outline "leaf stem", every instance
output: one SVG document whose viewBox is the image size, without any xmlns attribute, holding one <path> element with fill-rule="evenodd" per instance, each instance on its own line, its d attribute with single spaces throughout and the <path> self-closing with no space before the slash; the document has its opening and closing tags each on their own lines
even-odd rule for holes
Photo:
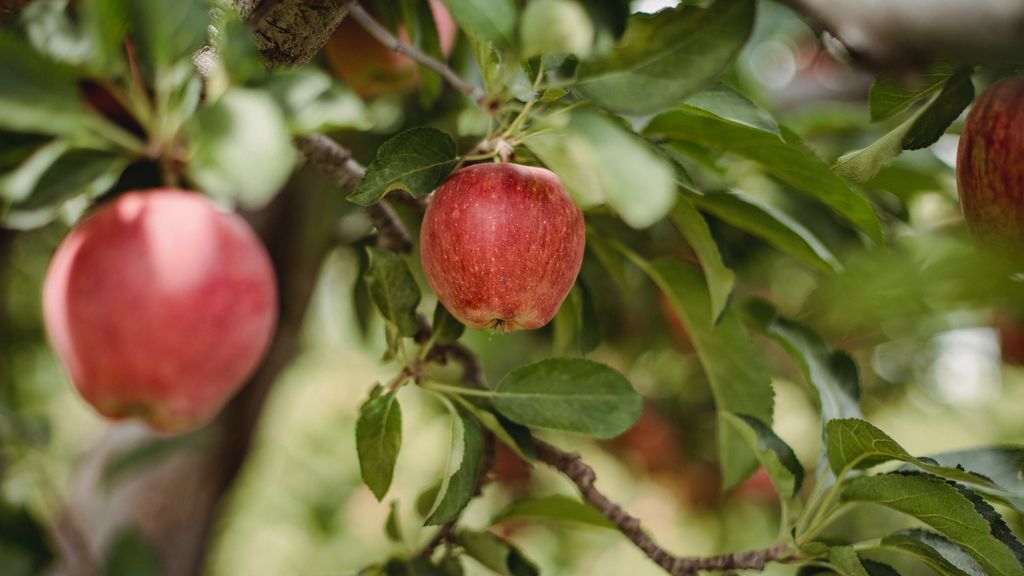
<svg viewBox="0 0 1024 576">
<path fill-rule="evenodd" d="M 427 382 L 422 384 L 423 388 L 437 392 L 444 393 L 450 393 L 465 396 L 469 396 L 492 397 L 496 395 L 494 391 L 447 385 L 436 382 Z"/>
</svg>

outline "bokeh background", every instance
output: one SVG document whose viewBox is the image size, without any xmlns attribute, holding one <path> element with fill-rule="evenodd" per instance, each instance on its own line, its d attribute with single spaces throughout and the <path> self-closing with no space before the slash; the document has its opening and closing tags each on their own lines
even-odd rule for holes
<svg viewBox="0 0 1024 576">
<path fill-rule="evenodd" d="M 821 237 L 846 264 L 845 272 L 830 278 L 719 221 L 709 220 L 726 258 L 740 277 L 738 298 L 762 296 L 856 357 L 861 372 L 865 416 L 915 455 L 1024 440 L 1024 333 L 1022 288 L 985 267 L 963 230 L 957 201 L 954 169 L 958 124 L 932 148 L 904 154 L 863 187 L 881 209 L 892 242 L 888 250 L 870 250 L 823 209 L 804 201 L 740 158 L 726 156 L 686 167 L 697 177 L 740 187 L 792 216 Z M 405 544 L 390 542 L 383 531 L 389 504 L 376 502 L 360 480 L 354 437 L 355 416 L 372 383 L 388 380 L 398 368 L 384 361 L 384 330 L 356 279 L 360 265 L 357 249 L 340 245 L 327 260 L 308 314 L 301 354 L 274 387 L 250 457 L 214 531 L 207 572 L 217 576 L 330 575 L 351 573 L 402 548 L 420 545 L 433 531 L 422 527 L 416 500 L 441 475 L 448 435 L 447 413 L 426 395 L 412 389 L 402 395 L 406 434 L 390 497 L 397 501 Z M 779 535 L 779 508 L 769 481 L 761 474 L 724 495 L 718 488 L 712 396 L 684 329 L 640 271 L 628 268 L 623 288 L 588 254 L 582 275 L 592 289 L 602 342 L 590 357 L 621 370 L 647 399 L 643 419 L 621 439 L 600 443 L 567 436 L 552 437 L 561 445 L 579 450 L 598 473 L 600 487 L 636 515 L 664 546 L 680 554 L 705 554 L 770 545 Z M 40 287 L 48 259 L 68 226 L 60 222 L 10 239 L 0 230 L 1 293 L 0 346 L 6 383 L 0 391 L 0 529 L 30 540 L 36 536 L 18 522 L 24 511 L 37 518 L 50 518 L 71 489 L 72 473 L 108 428 L 74 393 L 49 347 L 41 326 Z M 869 124 L 866 97 L 874 76 L 853 69 L 800 19 L 780 5 L 762 1 L 756 33 L 727 79 L 805 138 L 827 160 L 873 142 L 892 126 Z M 661 574 L 617 532 L 572 525 L 506 524 L 499 529 L 550 574 Z M 816 402 L 795 368 L 769 341 L 757 340 L 776 373 L 776 430 L 811 471 L 821 452 Z M 575 343 L 563 320 L 536 332 L 499 335 L 470 330 L 464 342 L 481 355 L 490 382 L 526 362 L 571 351 Z M 499 452 L 497 477 L 466 510 L 465 525 L 483 527 L 515 497 L 574 493 L 571 485 L 547 469 L 530 470 L 509 453 Z M 336 135 L 367 161 L 386 136 L 425 117 L 415 97 L 383 97 L 370 104 L 377 125 L 373 132 Z M 656 226 L 649 236 L 657 249 L 692 256 L 671 226 Z M 884 526 L 860 521 L 855 511 L 837 528 L 844 536 L 884 534 Z M 473 115 L 442 104 L 430 121 L 455 131 Z M 108 480 L 114 484 L 160 454 L 125 462 Z M 0 541 L 0 575 L 16 564 L 16 554 Z M 653 11 L 673 2 L 635 1 L 634 10 Z M 168 450 L 188 450 L 202 435 L 175 442 Z M 1004 510 L 1018 534 L 1024 527 L 1020 516 Z M 459 45 L 454 60 L 468 59 L 466 47 Z M 427 295 L 421 309 L 429 314 L 435 302 Z M 793 573 L 791 568 L 774 566 L 768 573 Z M 487 573 L 468 560 L 469 574 Z"/>
</svg>

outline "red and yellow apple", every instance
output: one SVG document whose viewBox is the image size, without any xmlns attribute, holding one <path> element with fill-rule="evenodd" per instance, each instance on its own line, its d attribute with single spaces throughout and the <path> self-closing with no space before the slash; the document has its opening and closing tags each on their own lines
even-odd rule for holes
<svg viewBox="0 0 1024 576">
<path fill-rule="evenodd" d="M 407 56 L 396 52 L 382 44 L 366 31 L 354 18 L 346 17 L 336 29 L 324 49 L 327 63 L 336 76 L 361 97 L 369 98 L 383 94 L 401 93 L 411 91 L 419 85 L 420 78 L 417 64 Z M 429 4 L 435 23 L 442 51 L 446 57 L 451 53 L 457 34 L 457 28 L 448 10 L 440 0 L 430 0 Z M 403 26 L 397 32 L 398 39 L 409 44 L 409 35 Z"/>
<path fill-rule="evenodd" d="M 1003 247 L 1017 247 L 1024 243 L 1024 77 L 1012 77 L 998 82 L 987 89 L 975 102 L 966 120 L 959 142 L 956 171 L 960 200 L 966 223 L 974 238 Z"/>
<path fill-rule="evenodd" d="M 585 244 L 585 231 L 582 213 L 571 200 L 555 174 L 543 168 L 504 163 L 476 164 L 457 171 L 437 189 L 423 219 L 420 242 L 421 258 L 426 278 L 447 310 L 463 323 L 474 328 L 492 328 L 503 331 L 540 328 L 551 320 L 572 287 L 581 266 Z"/>
<path fill-rule="evenodd" d="M 102 206 L 75 227 L 61 243 L 51 261 L 43 286 L 43 308 L 46 327 L 54 348 L 81 396 L 103 416 L 113 419 L 139 417 L 161 433 L 178 433 L 195 429 L 210 421 L 259 365 L 269 345 L 277 320 L 277 283 L 269 256 L 257 236 L 239 216 L 219 210 L 201 194 L 179 190 L 162 189 L 127 193 Z"/>
</svg>

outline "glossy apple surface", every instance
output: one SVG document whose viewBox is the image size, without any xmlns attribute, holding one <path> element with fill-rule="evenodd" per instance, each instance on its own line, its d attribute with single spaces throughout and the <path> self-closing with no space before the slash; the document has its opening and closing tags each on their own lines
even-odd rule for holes
<svg viewBox="0 0 1024 576">
<path fill-rule="evenodd" d="M 43 286 L 44 319 L 52 344 L 80 395 L 101 414 L 112 419 L 139 417 L 161 433 L 177 433 L 195 429 L 212 419 L 263 359 L 277 321 L 276 282 L 271 262 L 258 237 L 239 216 L 218 210 L 207 198 L 192 192 L 164 189 L 128 193 L 102 206 L 75 227 L 61 243 L 51 261 Z"/>
<path fill-rule="evenodd" d="M 1012 77 L 992 85 L 975 102 L 966 120 L 959 142 L 957 161 L 957 178 L 960 200 L 966 222 L 973 236 L 980 240 L 1004 247 L 1024 245 L 1024 77 Z"/>
<path fill-rule="evenodd" d="M 418 65 L 407 56 L 397 53 L 374 39 L 354 18 L 346 17 L 337 28 L 324 48 L 324 53 L 329 67 L 346 85 L 363 98 L 369 98 L 383 94 L 402 93 L 415 89 L 420 82 Z M 437 30 L 442 52 L 446 57 L 451 53 L 457 34 L 457 29 L 451 16 L 444 4 L 438 0 L 430 0 L 430 6 Z M 403 43 L 411 42 L 405 27 L 400 27 L 396 34 Z"/>
<path fill-rule="evenodd" d="M 424 216 L 420 241 L 421 258 L 426 276 L 441 302 L 455 317 L 468 326 L 508 331 L 539 328 L 551 320 L 574 283 L 582 262 L 585 243 L 584 221 L 581 211 L 574 205 L 555 174 L 545 169 L 506 163 L 491 163 L 471 166 L 457 171 L 438 188 Z"/>
</svg>

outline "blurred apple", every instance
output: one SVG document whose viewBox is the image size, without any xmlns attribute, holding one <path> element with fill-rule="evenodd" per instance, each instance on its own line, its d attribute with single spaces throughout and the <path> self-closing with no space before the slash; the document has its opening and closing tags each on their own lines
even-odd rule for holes
<svg viewBox="0 0 1024 576">
<path fill-rule="evenodd" d="M 370 98 L 384 94 L 402 93 L 414 90 L 419 84 L 420 79 L 418 65 L 407 56 L 396 52 L 382 44 L 365 30 L 354 18 L 346 17 L 337 28 L 324 48 L 328 66 L 347 86 L 363 98 Z M 442 52 L 447 57 L 451 53 L 457 34 L 457 28 L 448 10 L 440 0 L 430 0 L 430 7 L 435 23 Z M 397 37 L 405 44 L 411 41 L 403 25 L 397 32 Z"/>
<path fill-rule="evenodd" d="M 997 333 L 1003 362 L 1013 365 L 1024 365 L 1024 325 L 1013 314 L 1006 312 L 998 312 L 994 320 L 994 327 Z"/>
<path fill-rule="evenodd" d="M 733 497 L 762 504 L 774 504 L 778 502 L 778 495 L 770 476 L 764 467 L 759 467 L 749 478 L 731 490 L 730 496 Z"/>
<path fill-rule="evenodd" d="M 179 433 L 195 429 L 210 421 L 257 367 L 268 348 L 277 319 L 276 281 L 269 256 L 259 239 L 240 216 L 218 210 L 207 198 L 189 191 L 162 189 L 127 193 L 101 207 L 75 227 L 61 243 L 51 261 L 43 286 L 43 308 L 46 327 L 55 350 L 82 397 L 104 416 L 113 419 L 139 417 L 160 433 Z"/>
</svg>

